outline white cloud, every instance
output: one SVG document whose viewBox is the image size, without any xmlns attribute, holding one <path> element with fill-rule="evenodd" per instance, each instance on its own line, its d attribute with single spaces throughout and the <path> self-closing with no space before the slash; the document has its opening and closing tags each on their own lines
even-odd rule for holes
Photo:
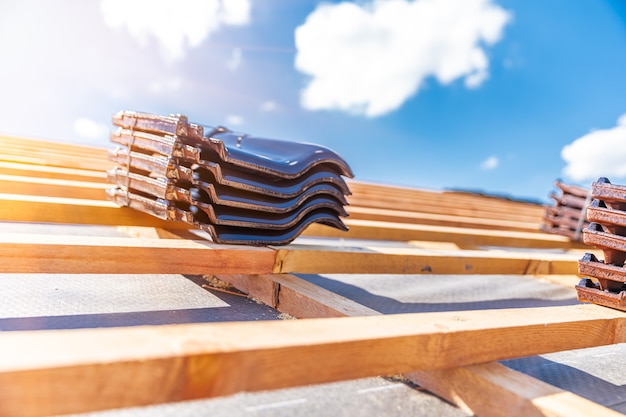
<svg viewBox="0 0 626 417">
<path fill-rule="evenodd" d="M 267 100 L 261 104 L 260 109 L 265 112 L 272 112 L 278 109 L 278 106 L 276 102 L 271 100 Z"/>
<path fill-rule="evenodd" d="M 478 88 L 482 83 L 482 82 L 486 80 L 488 75 L 486 72 L 475 72 L 477 73 L 470 74 L 466 76 L 464 82 L 466 87 L 469 88 L 473 89 L 474 88 Z"/>
<path fill-rule="evenodd" d="M 109 134 L 109 126 L 97 122 L 91 119 L 82 117 L 75 120 L 73 124 L 73 128 L 76 135 L 83 139 L 86 139 L 90 141 L 94 142 L 106 139 Z"/>
<path fill-rule="evenodd" d="M 234 25 L 245 25 L 249 23 L 250 18 L 251 0 L 222 0 L 222 6 L 221 19 L 225 24 Z"/>
<path fill-rule="evenodd" d="M 155 81 L 149 84 L 147 88 L 151 93 L 158 94 L 178 91 L 183 83 L 183 79 L 179 77 L 175 77 L 167 80 Z"/>
<path fill-rule="evenodd" d="M 101 10 L 105 23 L 112 28 L 118 28 L 125 27 L 133 38 L 142 46 L 147 46 L 151 37 L 156 39 L 166 59 L 170 61 L 178 60 L 184 57 L 188 49 L 197 47 L 223 25 L 245 25 L 249 22 L 251 5 L 250 0 L 180 0 L 175 2 L 166 0 L 101 0 Z"/>
<path fill-rule="evenodd" d="M 488 76 L 488 59 L 483 47 L 499 42 L 504 27 L 511 18 L 510 14 L 489 0 L 374 0 L 370 2 L 329 4 L 320 4 L 295 31 L 296 53 L 295 68 L 310 76 L 311 80 L 301 94 L 301 105 L 308 110 L 334 109 L 373 117 L 382 115 L 397 109 L 411 96 L 417 92 L 426 78 L 432 76 L 444 85 L 465 77 L 465 86 L 476 89 Z"/>
<path fill-rule="evenodd" d="M 242 116 L 238 115 L 231 114 L 226 117 L 226 122 L 227 126 L 239 126 L 243 124 L 244 120 Z"/>
<path fill-rule="evenodd" d="M 227 63 L 227 68 L 232 71 L 236 71 L 240 66 L 242 62 L 242 52 L 240 48 L 233 48 L 231 55 L 231 57 Z"/>
<path fill-rule="evenodd" d="M 606 177 L 612 180 L 616 178 L 626 178 L 626 113 L 619 118 L 615 127 L 607 129 L 593 131 L 575 140 L 562 149 L 561 156 L 566 163 L 563 172 L 564 176 L 574 181 L 596 180 L 600 177 Z"/>
<path fill-rule="evenodd" d="M 492 170 L 498 167 L 499 165 L 499 159 L 495 156 L 489 156 L 488 158 L 481 163 L 481 169 L 484 170 Z"/>
</svg>

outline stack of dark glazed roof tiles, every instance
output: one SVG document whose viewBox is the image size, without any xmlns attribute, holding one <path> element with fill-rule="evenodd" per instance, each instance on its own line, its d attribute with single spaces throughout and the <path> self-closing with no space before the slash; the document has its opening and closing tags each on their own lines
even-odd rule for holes
<svg viewBox="0 0 626 417">
<path fill-rule="evenodd" d="M 347 229 L 340 217 L 348 216 L 344 208 L 350 191 L 343 177 L 352 177 L 352 173 L 347 163 L 333 151 L 318 145 L 259 138 L 233 132 L 223 127 L 214 128 L 189 122 L 184 115 L 161 116 L 123 110 L 113 116 L 113 123 L 118 129 L 111 134 L 111 141 L 118 145 L 108 156 L 118 165 L 108 173 L 109 181 L 117 184 L 115 188 L 107 190 L 109 198 L 119 204 L 143 211 L 163 219 L 186 222 L 207 231 L 216 243 L 259 245 L 282 245 L 291 242 L 309 225 L 317 222 L 343 230 Z"/>
<path fill-rule="evenodd" d="M 569 237 L 571 240 L 582 241 L 582 230 L 589 224 L 586 218 L 586 210 L 587 206 L 590 201 L 590 190 L 585 188 L 573 185 L 568 185 L 558 180 L 554 183 L 560 192 L 552 192 L 550 196 L 554 201 L 553 206 L 547 206 L 544 214 L 543 223 L 541 229 L 546 232 L 558 234 Z"/>
<path fill-rule="evenodd" d="M 587 218 L 591 224 L 583 230 L 583 239 L 584 243 L 602 250 L 604 259 L 599 261 L 593 253 L 586 253 L 578 263 L 579 273 L 583 278 L 576 287 L 579 301 L 590 302 L 626 311 L 626 269 L 624 265 L 626 258 L 626 186 L 611 184 L 607 178 L 602 177 L 592 184 L 591 192 L 593 200 L 587 208 Z"/>
</svg>

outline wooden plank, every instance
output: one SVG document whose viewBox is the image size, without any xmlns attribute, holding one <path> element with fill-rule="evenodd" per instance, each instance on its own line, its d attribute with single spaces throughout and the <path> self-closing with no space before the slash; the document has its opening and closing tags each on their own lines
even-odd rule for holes
<svg viewBox="0 0 626 417">
<path fill-rule="evenodd" d="M 242 246 L 220 245 L 201 240 L 167 239 L 144 239 L 90 236 L 48 235 L 4 233 L 0 237 L 0 272 L 27 273 L 97 273 L 126 274 L 131 273 L 154 274 L 255 273 L 271 273 L 274 268 L 276 253 L 273 249 Z"/>
<path fill-rule="evenodd" d="M 62 142 L 50 140 L 2 135 L 0 135 L 0 150 L 13 147 L 26 150 L 25 154 L 31 151 L 41 150 L 58 153 L 63 155 L 86 156 L 103 159 L 106 159 L 107 151 L 105 148 L 79 144 Z"/>
<path fill-rule="evenodd" d="M 380 197 L 401 199 L 416 202 L 422 202 L 426 204 L 437 203 L 442 203 L 446 206 L 453 207 L 462 202 L 469 203 L 469 207 L 481 209 L 494 209 L 503 212 L 522 211 L 526 213 L 539 213 L 543 211 L 543 205 L 541 204 L 486 195 L 470 192 L 425 189 L 414 187 L 407 187 L 385 184 L 385 185 L 355 180 L 349 180 L 349 184 L 354 193 L 369 197 L 373 197 L 372 202 Z"/>
<path fill-rule="evenodd" d="M 106 183 L 106 172 L 86 169 L 80 169 L 59 167 L 21 163 L 0 161 L 0 173 L 7 175 L 29 176 L 39 178 L 45 178 L 65 180 L 98 182 Z"/>
<path fill-rule="evenodd" d="M 46 196 L 68 198 L 74 198 L 92 200 L 106 200 L 106 195 L 105 190 L 113 186 L 110 184 L 99 182 L 81 181 L 61 179 L 41 178 L 37 178 L 26 176 L 8 175 L 0 174 L 0 193 L 5 194 L 23 194 L 39 196 Z"/>
<path fill-rule="evenodd" d="M 563 307 L 392 315 L 384 316 L 254 322 L 199 324 L 57 331 L 9 332 L 0 334 L 0 415 L 25 416 L 71 413 L 225 395 L 243 391 L 263 390 L 413 371 L 451 368 L 492 361 L 564 350 L 618 343 L 626 340 L 623 314 L 593 305 Z"/>
<path fill-rule="evenodd" d="M 89 200 L 72 198 L 37 196 L 17 194 L 0 194 L 0 220 L 15 222 L 50 223 L 83 224 L 111 226 L 134 226 L 157 227 L 168 229 L 178 229 L 185 230 L 190 228 L 189 224 L 178 222 L 169 222 L 139 211 L 124 207 L 120 207 L 112 202 L 101 200 Z"/>
<path fill-rule="evenodd" d="M 91 159 L 98 159 L 103 161 L 107 159 L 107 152 L 106 148 L 72 143 L 67 143 L 48 140 L 27 138 L 22 138 L 11 136 L 0 135 L 0 155 L 8 154 L 15 155 L 42 154 L 54 154 L 58 156 L 77 157 L 83 157 Z"/>
<path fill-rule="evenodd" d="M 390 209 L 373 208 L 354 206 L 347 207 L 351 220 L 366 220 L 381 221 L 395 223 L 404 223 L 456 227 L 472 228 L 496 230 L 507 230 L 531 232 L 540 232 L 540 218 L 535 222 L 528 222 L 457 216 L 441 213 L 428 213 Z"/>
<path fill-rule="evenodd" d="M 233 273 L 263 274 L 270 273 L 370 273 L 425 274 L 576 274 L 579 259 L 571 255 L 504 252 L 472 251 L 446 251 L 406 248 L 342 247 L 294 245 L 272 248 L 214 244 L 205 240 L 155 239 L 141 239 L 85 236 L 45 235 L 14 233 L 5 233 L 0 236 L 0 272 L 74 273 L 78 270 L 85 273 L 181 273 L 188 274 Z"/>
<path fill-rule="evenodd" d="M 106 161 L 108 158 L 106 149 L 102 148 L 91 148 L 87 147 L 77 148 L 62 145 L 49 142 L 48 145 L 42 146 L 36 144 L 22 143 L 9 143 L 3 142 L 0 138 L 0 155 L 5 156 L 30 156 L 37 156 L 39 157 L 47 155 L 69 160 L 76 160 L 81 157 L 87 159 L 95 161 Z"/>
<path fill-rule="evenodd" d="M 466 208 L 462 202 L 453 207 L 446 207 L 436 203 L 430 204 L 424 204 L 419 201 L 400 201 L 382 196 L 375 197 L 371 200 L 363 198 L 358 194 L 354 193 L 348 199 L 350 206 L 383 209 L 393 208 L 393 209 L 406 211 L 437 214 L 442 213 L 455 216 L 493 219 L 505 221 L 539 222 L 543 213 L 539 214 L 531 213 L 525 215 L 522 211 L 503 214 L 491 209 L 478 210 Z"/>
<path fill-rule="evenodd" d="M 351 228 L 347 233 L 332 228 L 317 224 L 312 225 L 304 231 L 303 236 L 317 236 L 337 238 L 346 238 L 376 240 L 388 240 L 399 241 L 424 240 L 447 242 L 452 242 L 462 247 L 468 248 L 484 246 L 493 246 L 527 248 L 540 248 L 544 249 L 559 248 L 583 248 L 587 246 L 582 243 L 573 241 L 564 236 L 546 233 L 535 233 L 495 230 L 474 229 L 401 223 L 395 223 L 346 219 L 345 223 Z"/>
<path fill-rule="evenodd" d="M 357 181 L 350 181 L 349 185 L 353 193 L 349 200 L 352 205 L 377 208 L 387 208 L 392 207 L 396 209 L 421 212 L 440 213 L 444 212 L 449 214 L 470 217 L 490 217 L 495 219 L 510 220 L 536 221 L 543 215 L 544 207 L 540 205 L 502 199 L 467 193 L 460 193 L 422 190 L 414 189 L 399 189 L 395 187 L 361 183 Z"/>
<path fill-rule="evenodd" d="M 564 391 L 534 378 L 508 368 L 496 362 L 457 368 L 406 373 L 404 377 L 467 411 L 471 414 L 483 417 L 499 417 L 503 415 L 573 417 L 602 416 L 611 417 L 621 414 L 569 392 Z M 314 313 L 324 317 L 341 317 L 379 315 L 376 311 L 324 289 L 292 275 L 269 275 L 259 276 L 237 275 L 218 276 L 256 299 L 298 318 L 314 317 Z"/>
<path fill-rule="evenodd" d="M 217 275 L 219 279 L 228 282 L 239 290 L 264 303 L 282 312 L 298 318 L 321 318 L 378 315 L 381 313 L 362 305 L 290 274 L 264 274 L 262 275 Z"/>
<path fill-rule="evenodd" d="M 50 154 L 43 152 L 31 152 L 29 153 L 19 153 L 15 154 L 5 153 L 0 153 L 0 161 L 14 162 L 19 163 L 27 163 L 39 165 L 84 169 L 105 171 L 115 165 L 109 161 L 96 158 Z"/>
<path fill-rule="evenodd" d="M 546 254 L 527 252 L 509 252 L 462 250 L 452 251 L 411 248 L 380 247 L 320 246 L 292 245 L 278 249 L 275 273 L 348 273 L 431 274 L 512 274 L 516 275 L 535 274 L 576 274 L 578 258 L 574 255 Z"/>
<path fill-rule="evenodd" d="M 624 415 L 569 392 L 560 389 L 521 373 L 510 369 L 496 362 L 491 363 L 444 370 L 424 371 L 405 374 L 407 378 L 420 384 L 432 392 L 453 402 L 470 413 L 483 417 L 518 416 L 601 417 L 615 417 Z"/>
</svg>

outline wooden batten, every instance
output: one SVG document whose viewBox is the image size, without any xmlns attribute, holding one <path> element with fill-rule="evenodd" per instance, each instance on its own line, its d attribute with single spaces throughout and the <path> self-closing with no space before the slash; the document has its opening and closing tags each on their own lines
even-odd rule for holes
<svg viewBox="0 0 626 417">
<path fill-rule="evenodd" d="M 625 342 L 624 316 L 618 312 L 592 305 L 545 308 L 409 314 L 286 321 L 200 324 L 58 331 L 12 332 L 0 334 L 0 414 L 16 416 L 72 413 L 231 394 L 240 391 L 255 391 L 421 370 L 444 369 L 543 353 Z"/>
<path fill-rule="evenodd" d="M 229 274 L 234 273 L 262 274 L 273 273 L 383 273 L 406 274 L 503 274 L 508 275 L 561 274 L 575 274 L 577 270 L 577 257 L 570 254 L 553 254 L 549 256 L 530 252 L 442 251 L 413 248 L 390 248 L 308 245 L 293 245 L 271 248 L 212 244 L 206 241 L 194 240 L 103 237 L 61 235 L 55 236 L 14 233 L 4 233 L 0 238 L 0 271 L 10 273 L 38 272 L 47 273 L 72 273 L 79 268 L 86 273 L 160 273 L 202 274 L 208 272 Z M 449 262 L 452 256 L 456 262 Z"/>
<path fill-rule="evenodd" d="M 470 217 L 455 216 L 449 214 L 417 212 L 398 210 L 374 208 L 359 206 L 349 206 L 348 211 L 351 220 L 367 220 L 394 223 L 406 223 L 427 225 L 457 227 L 468 228 L 478 228 L 490 230 L 502 230 L 515 231 L 540 232 L 539 224 L 532 222 L 527 222 Z"/>
<path fill-rule="evenodd" d="M 304 235 L 338 238 L 344 237 L 356 239 L 403 241 L 420 240 L 426 240 L 444 242 L 453 242 L 462 247 L 480 247 L 491 246 L 529 248 L 580 248 L 586 245 L 575 242 L 564 236 L 545 233 L 536 233 L 496 230 L 475 229 L 415 224 L 380 222 L 368 220 L 355 220 L 347 219 L 346 223 L 351 229 L 347 232 L 343 232 L 327 227 L 314 224 L 305 231 Z"/>
<path fill-rule="evenodd" d="M 30 196 L 48 196 L 89 200 L 106 200 L 106 195 L 105 190 L 112 185 L 101 182 L 82 181 L 62 179 L 46 178 L 16 175 L 6 175 L 0 173 L 0 194 L 18 194 L 27 192 Z"/>
<path fill-rule="evenodd" d="M 74 224 L 83 225 L 111 225 L 157 227 L 176 230 L 189 229 L 189 225 L 176 222 L 170 222 L 162 220 L 150 215 L 127 208 L 122 208 L 111 202 L 104 200 L 91 200 L 53 196 L 43 196 L 20 194 L 0 194 L 0 217 L 3 221 L 18 222 Z"/>
<path fill-rule="evenodd" d="M 0 173 L 5 175 L 26 176 L 37 178 L 46 178 L 60 180 L 80 181 L 106 183 L 106 173 L 103 171 L 84 169 L 70 168 L 20 163 L 14 162 L 0 161 Z"/>
</svg>

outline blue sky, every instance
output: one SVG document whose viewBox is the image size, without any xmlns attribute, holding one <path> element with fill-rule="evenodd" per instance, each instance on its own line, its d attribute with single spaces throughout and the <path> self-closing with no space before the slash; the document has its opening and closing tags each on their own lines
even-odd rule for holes
<svg viewBox="0 0 626 417">
<path fill-rule="evenodd" d="M 0 12 L 0 133 L 109 147 L 110 114 L 123 109 L 165 114 L 182 112 L 195 122 L 218 125 L 259 136 L 318 143 L 334 149 L 350 163 L 357 180 L 432 189 L 463 189 L 547 202 L 555 179 L 586 186 L 602 175 L 617 183 L 626 183 L 626 66 L 626 4 L 621 0 L 408 0 L 364 1 L 254 0 L 156 1 L 2 0 Z"/>
</svg>

